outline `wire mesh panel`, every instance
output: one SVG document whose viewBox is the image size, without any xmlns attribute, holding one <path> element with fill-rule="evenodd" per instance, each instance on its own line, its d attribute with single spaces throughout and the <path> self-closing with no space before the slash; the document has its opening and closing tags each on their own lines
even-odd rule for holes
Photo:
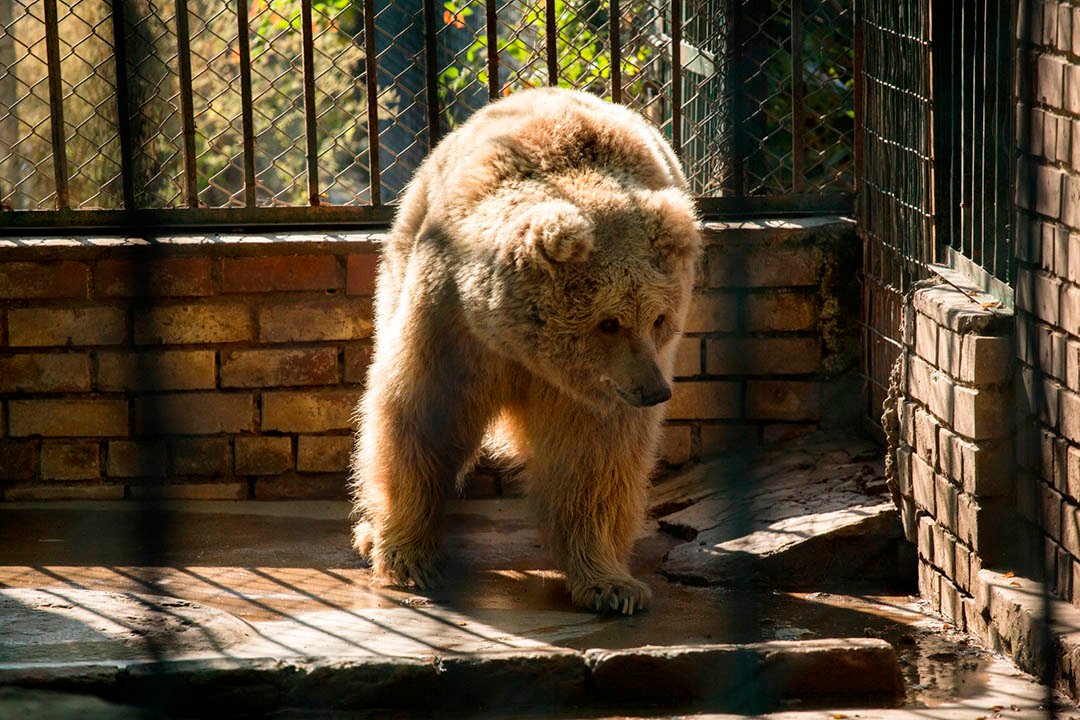
<svg viewBox="0 0 1080 720">
<path fill-rule="evenodd" d="M 50 138 L 50 104 L 44 14 L 44 3 L 40 0 L 14 0 L 0 4 L 0 113 L 0 200 L 5 209 L 28 210 L 43 209 L 55 206 L 55 187 L 52 170 L 52 148 Z"/>
<path fill-rule="evenodd" d="M 244 226 L 275 223 L 385 222 L 406 183 L 435 143 L 486 104 L 524 88 L 554 85 L 577 88 L 636 109 L 663 131 L 679 153 L 706 215 L 848 210 L 853 186 L 852 8 L 844 2 L 712 0 L 11 0 L 0 14 L 0 181 L 0 230 L 135 223 Z"/>
<path fill-rule="evenodd" d="M 866 325 L 864 356 L 869 418 L 877 421 L 888 386 L 889 372 L 899 353 L 899 324 L 902 295 L 912 283 L 926 274 L 926 264 L 934 260 L 931 66 L 930 14 L 927 1 L 898 4 L 887 0 L 860 0 L 857 48 L 862 59 L 858 77 L 860 96 L 855 109 L 860 116 L 859 194 L 857 204 L 858 225 L 864 248 L 864 317 Z"/>
</svg>

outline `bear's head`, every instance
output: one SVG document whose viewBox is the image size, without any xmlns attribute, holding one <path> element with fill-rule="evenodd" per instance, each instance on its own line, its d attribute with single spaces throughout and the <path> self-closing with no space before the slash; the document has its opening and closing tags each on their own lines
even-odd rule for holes
<svg viewBox="0 0 1080 720">
<path fill-rule="evenodd" d="M 676 342 L 686 313 L 700 251 L 700 233 L 692 201 L 685 191 L 672 187 L 655 190 L 616 191 L 590 201 L 570 194 L 529 204 L 505 227 L 509 234 L 502 246 L 513 257 L 514 272 L 507 288 L 519 313 L 526 315 L 528 330 L 517 334 L 511 351 L 521 363 L 570 395 L 602 409 L 624 402 L 640 408 L 668 401 Z"/>
</svg>

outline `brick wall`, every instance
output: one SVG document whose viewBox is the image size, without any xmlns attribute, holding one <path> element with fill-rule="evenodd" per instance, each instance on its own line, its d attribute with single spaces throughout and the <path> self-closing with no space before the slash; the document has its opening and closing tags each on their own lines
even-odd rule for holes
<svg viewBox="0 0 1080 720">
<path fill-rule="evenodd" d="M 979 571 L 984 567 L 1015 564 L 1016 488 L 1013 471 L 1012 382 L 1014 346 L 1012 313 L 990 308 L 996 303 L 973 289 L 941 284 L 914 290 L 904 310 L 900 375 L 893 391 L 899 394 L 896 405 L 895 469 L 903 523 L 908 539 L 917 545 L 919 590 L 931 605 L 962 628 L 977 625 L 983 610 L 976 602 Z"/>
<path fill-rule="evenodd" d="M 1020 365 L 1017 382 L 1020 508 L 1031 524 L 1041 528 L 1045 579 L 1062 598 L 1080 601 L 1080 6 L 1070 3 L 1030 3 L 1034 15 L 1027 34 L 1031 82 L 1021 83 L 1025 100 L 1018 108 L 1022 157 L 1018 197 L 1022 221 L 1017 244 L 1016 319 Z M 1036 182 L 1035 198 L 1024 191 L 1028 172 Z"/>
<path fill-rule="evenodd" d="M 5 500 L 136 497 L 151 491 L 196 498 L 344 497 L 352 412 L 361 391 L 370 350 L 371 303 L 378 236 L 347 235 L 269 238 L 177 238 L 153 244 L 108 240 L 0 241 L 0 485 Z M 677 465 L 736 446 L 766 442 L 815 427 L 836 397 L 858 396 L 837 380 L 854 361 L 856 311 L 847 292 L 858 259 L 852 223 L 835 220 L 709 226 L 702 279 L 679 353 L 676 386 L 662 448 L 665 462 Z"/>
</svg>

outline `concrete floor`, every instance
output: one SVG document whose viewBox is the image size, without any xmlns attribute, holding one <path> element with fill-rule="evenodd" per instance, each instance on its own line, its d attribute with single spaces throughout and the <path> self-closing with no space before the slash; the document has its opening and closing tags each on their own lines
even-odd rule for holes
<svg viewBox="0 0 1080 720">
<path fill-rule="evenodd" d="M 601 617 L 572 608 L 560 574 L 552 567 L 520 499 L 458 501 L 452 511 L 445 590 L 422 596 L 376 584 L 349 549 L 346 504 L 329 502 L 239 503 L 176 503 L 151 509 L 128 503 L 14 503 L 0 506 L 0 673 L 39 666 L 108 663 L 153 659 L 311 657 L 428 659 L 439 655 L 527 649 L 621 648 L 852 637 L 883 637 L 896 648 L 907 685 L 904 709 L 923 717 L 1037 717 L 1045 692 L 1005 660 L 981 650 L 924 613 L 912 597 L 693 587 L 670 582 L 656 572 L 666 552 L 682 541 L 655 529 L 644 533 L 637 547 L 634 570 L 654 587 L 655 603 L 651 611 L 631 617 Z M 865 709 L 849 717 L 893 717 Z"/>
</svg>

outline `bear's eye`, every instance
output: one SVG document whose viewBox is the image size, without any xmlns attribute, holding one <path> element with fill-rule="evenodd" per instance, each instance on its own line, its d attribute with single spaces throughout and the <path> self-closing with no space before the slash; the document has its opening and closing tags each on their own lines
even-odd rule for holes
<svg viewBox="0 0 1080 720">
<path fill-rule="evenodd" d="M 666 318 L 664 314 L 659 314 L 654 322 L 654 327 L 659 328 L 665 323 Z"/>
<path fill-rule="evenodd" d="M 618 320 L 613 318 L 609 318 L 601 321 L 598 327 L 600 331 L 606 334 L 615 334 L 620 328 L 620 324 Z"/>
</svg>

